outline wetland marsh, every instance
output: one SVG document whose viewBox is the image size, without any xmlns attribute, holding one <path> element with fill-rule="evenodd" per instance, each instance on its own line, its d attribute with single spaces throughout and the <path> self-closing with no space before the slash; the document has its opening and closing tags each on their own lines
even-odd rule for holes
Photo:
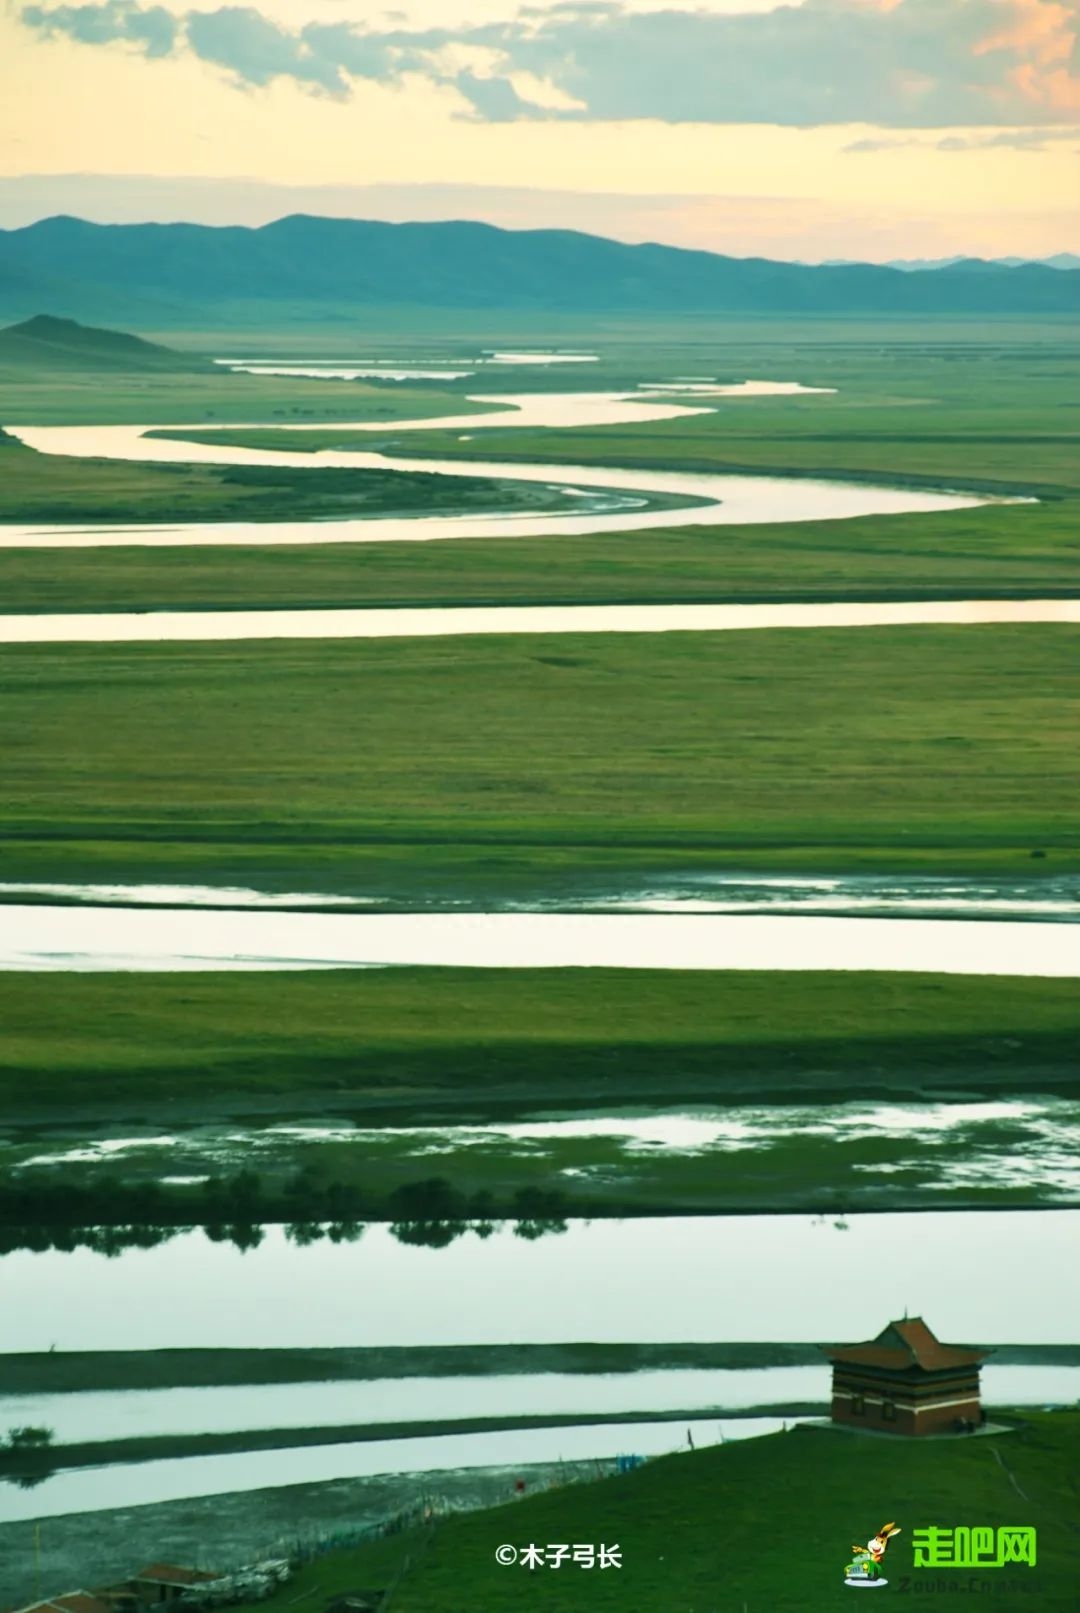
<svg viewBox="0 0 1080 1613">
<path fill-rule="evenodd" d="M 1066 414 L 1080 351 L 1062 328 L 1002 326 L 990 342 L 964 330 L 721 332 L 642 331 L 635 339 L 438 338 L 231 344 L 216 373 L 89 385 L 24 376 L 5 407 L 27 446 L 0 447 L 0 575 L 9 640 L 0 650 L 7 790 L 0 820 L 2 1346 L 21 1385 L 0 1407 L 57 1424 L 59 1472 L 3 1496 L 10 1521 L 344 1476 L 645 1453 L 772 1430 L 822 1404 L 824 1371 L 806 1340 L 865 1337 L 912 1305 L 942 1334 L 1002 1347 L 986 1388 L 996 1406 L 1076 1399 L 1076 1317 L 1047 1273 L 1076 1263 L 1077 1007 L 1077 437 Z M 252 1398 L 281 1351 L 296 1351 L 296 1382 Z M 330 1351 L 370 1352 L 351 1391 Z M 390 631 L 394 638 L 317 641 L 341 611 L 340 631 Z M 1008 1283 L 956 1282 L 997 1261 Z"/>
</svg>

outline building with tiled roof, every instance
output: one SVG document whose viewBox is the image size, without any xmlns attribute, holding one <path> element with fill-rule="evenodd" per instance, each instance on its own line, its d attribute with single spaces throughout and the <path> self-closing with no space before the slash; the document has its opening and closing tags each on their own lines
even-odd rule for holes
<svg viewBox="0 0 1080 1613">
<path fill-rule="evenodd" d="M 127 1584 L 143 1602 L 166 1605 L 174 1601 L 187 1589 L 193 1586 L 212 1582 L 221 1576 L 215 1574 L 170 1564 L 159 1563 L 149 1565 L 130 1577 Z"/>
<path fill-rule="evenodd" d="M 78 1590 L 40 1601 L 21 1609 L 15 1610 L 15 1613 L 110 1613 L 110 1607 L 95 1595 L 85 1591 Z"/>
<path fill-rule="evenodd" d="M 921 1317 L 892 1321 L 873 1340 L 826 1350 L 833 1367 L 831 1420 L 844 1425 L 910 1436 L 944 1432 L 978 1425 L 982 1419 L 980 1396 L 980 1365 L 989 1351 L 941 1343 Z"/>
</svg>

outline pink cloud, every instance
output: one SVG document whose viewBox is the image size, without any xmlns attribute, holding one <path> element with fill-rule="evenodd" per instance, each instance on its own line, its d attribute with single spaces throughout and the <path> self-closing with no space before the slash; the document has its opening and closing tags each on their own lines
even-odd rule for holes
<svg viewBox="0 0 1080 1613">
<path fill-rule="evenodd" d="M 974 46 L 973 55 L 980 57 L 996 52 L 1006 52 L 1021 59 L 1005 74 L 1006 82 L 1026 100 L 1053 113 L 1070 115 L 1080 109 L 1080 77 L 1072 72 L 1069 65 L 1076 55 L 1080 30 L 1080 5 L 1077 0 L 1007 0 L 1001 8 L 1007 15 L 1003 25 Z"/>
</svg>

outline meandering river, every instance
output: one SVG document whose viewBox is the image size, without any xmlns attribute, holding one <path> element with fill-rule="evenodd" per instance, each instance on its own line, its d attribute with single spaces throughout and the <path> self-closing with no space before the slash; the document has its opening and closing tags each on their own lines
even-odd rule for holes
<svg viewBox="0 0 1080 1613">
<path fill-rule="evenodd" d="M 690 526 L 840 519 L 867 515 L 964 509 L 995 501 L 970 492 L 920 489 L 795 477 L 750 476 L 574 465 L 402 457 L 384 451 L 324 450 L 311 454 L 171 440 L 148 436 L 149 426 L 4 427 L 40 453 L 167 463 L 235 464 L 316 468 L 320 466 L 363 468 L 524 481 L 575 490 L 600 488 L 643 495 L 641 509 L 625 508 L 608 513 L 556 512 L 478 516 L 382 517 L 325 522 L 231 522 L 148 526 L 14 525 L 0 527 L 0 547 L 54 547 L 312 544 L 492 537 L 574 536 Z M 384 447 L 409 430 L 510 427 L 556 427 L 645 423 L 703 411 L 660 398 L 604 393 L 502 395 L 482 400 L 517 412 L 387 423 L 331 423 L 334 431 L 379 433 Z M 650 495 L 692 497 L 699 503 L 674 509 L 649 508 Z M 327 422 L 283 423 L 282 431 L 327 430 Z M 170 429 L 205 432 L 204 424 Z"/>
</svg>

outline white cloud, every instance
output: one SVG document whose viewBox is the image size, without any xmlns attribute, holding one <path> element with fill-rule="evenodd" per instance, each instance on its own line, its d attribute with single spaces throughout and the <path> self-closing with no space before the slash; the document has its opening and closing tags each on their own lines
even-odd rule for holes
<svg viewBox="0 0 1080 1613">
<path fill-rule="evenodd" d="M 134 0 L 104 0 L 98 4 L 25 7 L 20 15 L 30 28 L 98 45 L 118 41 L 154 57 L 185 50 L 228 71 L 237 82 L 261 88 L 275 78 L 290 79 L 314 93 L 345 96 L 353 78 L 396 84 L 411 72 L 459 90 L 480 120 L 500 122 L 539 118 L 717 124 L 765 123 L 799 127 L 860 123 L 899 128 L 1058 125 L 1080 107 L 1080 0 L 812 0 L 755 11 L 644 8 L 608 0 L 530 8 L 514 18 L 458 27 L 362 26 L 350 21 L 289 26 L 248 7 L 228 6 L 172 19 L 158 6 L 141 6 Z M 454 66 L 449 56 L 462 51 L 494 53 L 498 67 Z M 529 84 L 545 86 L 543 100 L 530 99 Z"/>
</svg>

